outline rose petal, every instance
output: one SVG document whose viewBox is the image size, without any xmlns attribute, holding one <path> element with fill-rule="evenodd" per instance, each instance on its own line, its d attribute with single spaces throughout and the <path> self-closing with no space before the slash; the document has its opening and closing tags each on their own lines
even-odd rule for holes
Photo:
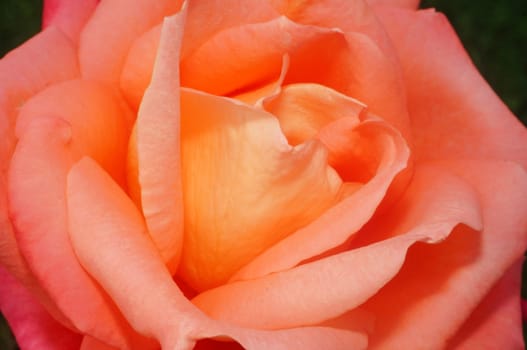
<svg viewBox="0 0 527 350">
<path fill-rule="evenodd" d="M 250 105 L 261 106 L 264 100 L 269 97 L 278 94 L 280 91 L 282 86 L 289 68 L 290 63 L 290 59 L 289 55 L 285 54 L 282 58 L 282 65 L 281 72 L 278 78 L 271 82 L 265 85 L 258 88 L 236 94 L 235 93 L 233 97 Z"/>
<path fill-rule="evenodd" d="M 407 262 L 396 278 L 381 290 L 378 294 L 363 307 L 376 315 L 377 319 L 375 332 L 372 336 L 372 345 L 380 349 L 403 349 L 411 347 L 441 348 L 445 346 L 446 341 L 454 335 L 495 283 L 499 280 L 512 264 L 520 258 L 524 252 L 527 240 L 527 219 L 523 210 L 527 205 L 527 175 L 523 169 L 515 164 L 504 162 L 449 161 L 440 163 L 438 167 L 449 169 L 475 187 L 480 200 L 483 222 L 483 230 L 480 234 L 464 228 L 460 228 L 444 242 L 435 246 L 417 246 L 409 252 Z"/>
<path fill-rule="evenodd" d="M 194 311 L 178 310 L 177 314 L 160 317 L 157 311 L 173 309 L 175 304 L 179 310 L 185 298 L 172 281 L 171 277 L 148 235 L 142 218 L 136 207 L 103 170 L 88 158 L 84 158 L 70 170 L 68 177 L 67 202 L 69 218 L 70 237 L 76 253 L 83 265 L 90 273 L 110 294 L 130 323 L 137 331 L 161 340 L 159 332 L 168 326 L 176 334 L 183 336 L 181 328 L 192 323 Z M 96 253 L 103 244 L 102 254 Z M 177 324 L 171 324 L 174 318 L 178 320 Z M 168 299 L 172 301 L 167 304 L 163 304 Z M 181 338 L 181 342 L 189 341 Z M 112 255 L 107 253 L 113 250 Z M 152 311 L 145 314 L 148 309 Z"/>
<path fill-rule="evenodd" d="M 0 265 L 0 309 L 3 315 L 6 317 L 20 347 L 26 350 L 69 350 L 78 349 L 81 341 L 81 336 L 65 328 L 52 318 L 46 310 L 39 304 L 25 287 L 21 284 Z"/>
<path fill-rule="evenodd" d="M 183 208 L 180 149 L 179 86 L 179 49 L 186 13 L 186 5 L 183 11 L 164 21 L 159 51 L 154 70 L 152 81 L 146 92 L 140 107 L 133 136 L 130 143 L 129 168 L 129 179 L 132 189 L 137 187 L 137 196 L 145 218 L 149 233 L 170 271 L 174 273 L 179 262 L 183 240 Z"/>
<path fill-rule="evenodd" d="M 55 28 L 48 28 L 5 56 L 0 62 L 0 80 L 2 84 L 0 88 L 0 228 L 0 264 L 5 267 L 27 287 L 32 289 L 40 302 L 44 303 L 50 312 L 63 322 L 68 323 L 38 285 L 29 271 L 19 252 L 8 213 L 7 205 L 7 172 L 15 144 L 14 125 L 16 116 L 19 108 L 29 97 L 51 84 L 72 78 L 78 75 L 78 70 L 76 54 L 73 46 L 63 33 Z"/>
<path fill-rule="evenodd" d="M 445 238 L 455 226 L 461 223 L 478 228 L 480 223 L 476 194 L 464 181 L 436 167 L 418 167 L 408 191 L 400 203 L 401 206 L 410 205 L 411 217 L 407 217 L 409 225 L 399 227 L 400 234 L 390 239 L 335 255 L 285 271 L 250 280 L 231 283 L 199 294 L 192 301 L 213 318 L 232 322 L 238 325 L 262 328 L 280 328 L 314 324 L 335 317 L 361 304 L 378 292 L 380 288 L 396 275 L 403 264 L 408 248 L 417 242 L 434 243 Z M 393 230 L 386 233 L 395 234 Z M 436 200 L 431 202 L 430 197 Z"/>
<path fill-rule="evenodd" d="M 113 90 L 106 85 L 91 81 L 81 80 L 73 80 L 62 83 L 55 84 L 35 95 L 24 104 L 20 110 L 16 127 L 17 136 L 23 135 L 28 124 L 40 118 L 51 116 L 61 119 L 69 123 L 72 129 L 72 140 L 71 149 L 74 154 L 88 154 L 95 159 L 116 178 L 121 185 L 125 183 L 125 163 L 128 137 L 132 116 L 124 102 L 120 99 L 118 91 Z"/>
<path fill-rule="evenodd" d="M 367 0 L 368 4 L 372 6 L 389 6 L 405 8 L 413 10 L 417 9 L 419 6 L 420 0 Z"/>
<path fill-rule="evenodd" d="M 364 107 L 356 101 L 329 89 L 314 85 L 299 85 L 285 88 L 275 100 L 269 100 L 266 107 L 277 114 L 284 130 L 294 143 L 316 136 L 329 149 L 329 161 L 339 168 L 344 179 L 365 182 L 362 186 L 353 186 L 354 192 L 323 213 L 315 220 L 282 240 L 265 251 L 237 272 L 230 280 L 250 279 L 293 267 L 302 261 L 322 253 L 343 243 L 369 220 L 386 194 L 388 188 L 397 174 L 405 167 L 409 156 L 407 146 L 400 134 L 388 125 L 378 120 L 369 120 L 358 126 L 362 113 L 366 114 Z M 362 167 L 369 164 L 376 172 L 372 178 L 364 178 L 370 174 L 360 173 Z M 320 106 L 324 106 L 325 113 L 320 113 Z"/>
<path fill-rule="evenodd" d="M 78 41 L 78 36 L 84 25 L 94 10 L 98 3 L 98 0 L 45 0 L 43 10 L 43 29 L 53 25 L 58 28 L 67 35 L 74 41 Z"/>
<path fill-rule="evenodd" d="M 166 0 L 151 1 L 147 0 L 107 0 L 100 3 L 81 33 L 79 47 L 79 58 L 82 75 L 85 78 L 118 84 L 121 74 L 122 68 L 129 50 L 134 40 L 143 33 L 162 21 L 163 17 L 168 16 L 176 12 L 181 6 L 182 1 Z"/>
<path fill-rule="evenodd" d="M 298 24 L 337 29 L 343 33 L 349 46 L 349 57 L 333 57 L 335 73 L 328 78 L 330 86 L 360 100 L 369 106 L 370 110 L 391 123 L 404 135 L 407 140 L 411 140 L 410 128 L 406 103 L 405 90 L 396 53 L 383 27 L 365 1 L 356 0 L 284 1 L 276 1 L 283 4 L 281 12 Z M 343 79 L 338 74 L 338 68 L 352 78 Z M 345 90 L 341 88 L 347 81 L 351 81 Z"/>
<path fill-rule="evenodd" d="M 239 91 L 247 91 L 266 84 L 278 77 L 281 71 L 283 55 L 288 54 L 290 58 L 290 71 L 288 75 L 302 72 L 320 78 L 323 66 L 325 74 L 330 66 L 326 64 L 333 56 L 348 48 L 341 32 L 330 29 L 299 25 L 284 17 L 279 17 L 268 22 L 247 24 L 224 30 L 213 37 L 184 59 L 181 66 L 182 80 L 182 85 L 215 94 L 221 95 L 232 94 Z M 329 58 L 327 52 L 332 52 Z M 209 59 L 214 56 L 214 60 Z"/>
<path fill-rule="evenodd" d="M 127 339 L 127 326 L 120 317 L 114 306 L 86 274 L 78 263 L 72 249 L 67 235 L 65 197 L 66 175 L 73 158 L 71 136 L 75 131 L 62 119 L 41 117 L 26 124 L 21 135 L 9 169 L 9 205 L 10 215 L 15 228 L 16 238 L 23 256 L 43 287 L 58 307 L 81 332 L 103 339 L 110 343 L 125 348 Z M 27 176 L 27 174 L 38 174 L 38 176 Z M 41 191 L 44 186 L 47 191 Z"/>
<path fill-rule="evenodd" d="M 315 140 L 293 147 L 288 145 L 275 118 L 266 112 L 250 108 L 234 100 L 214 96 L 189 90 L 182 90 L 182 145 L 185 216 L 185 241 L 180 272 L 186 282 L 195 288 L 203 289 L 225 281 L 234 272 L 263 250 L 314 219 L 338 198 L 341 182 L 337 174 L 327 165 L 325 148 Z"/>
<path fill-rule="evenodd" d="M 220 2 L 216 1 L 192 1 L 188 2 L 188 12 L 184 32 L 182 52 L 182 57 L 188 56 L 212 37 L 223 30 L 248 23 L 255 23 L 267 21 L 279 15 L 266 1 L 256 0 L 225 0 Z M 121 80 L 121 84 L 128 100 L 132 101 L 133 106 L 137 106 L 150 80 L 158 46 L 160 30 L 160 25 L 136 39 L 127 57 Z M 230 11 L 225 11 L 226 7 Z"/>
<path fill-rule="evenodd" d="M 408 105 L 412 121 L 412 132 L 415 138 L 415 154 L 417 159 L 456 159 L 463 158 L 492 159 L 518 161 L 527 168 L 527 131 L 501 101 L 479 74 L 467 55 L 455 33 L 445 17 L 430 10 L 413 12 L 382 7 L 378 12 L 397 50 L 403 67 L 408 98 Z"/>
<path fill-rule="evenodd" d="M 495 284 L 490 292 L 465 322 L 464 326 L 459 330 L 454 338 L 450 340 L 449 346 L 461 350 L 482 349 L 491 345 L 499 349 L 515 349 L 519 350 L 524 349 L 524 342 L 522 334 L 522 326 L 520 304 L 521 274 L 521 270 L 523 262 L 523 258 L 513 265 L 499 281 Z"/>
<path fill-rule="evenodd" d="M 75 165 L 71 170 L 68 177 L 68 206 L 71 229 L 71 238 L 76 251 L 84 266 L 112 296 L 134 328 L 146 335 L 154 336 L 160 341 L 163 349 L 192 349 L 197 339 L 217 337 L 232 338 L 248 349 L 256 350 L 300 348 L 310 350 L 318 349 L 328 346 L 333 349 L 365 349 L 367 344 L 366 338 L 363 334 L 326 327 L 307 327 L 276 331 L 264 331 L 248 330 L 222 324 L 206 319 L 182 294 L 174 283 L 158 253 L 146 234 L 146 230 L 139 212 L 130 200 L 111 179 L 92 161 L 86 158 Z M 115 274 L 117 268 L 121 273 Z"/>
<path fill-rule="evenodd" d="M 89 336 L 84 336 L 79 350 L 119 350 L 114 347 L 108 345 L 99 341 L 96 339 Z"/>
</svg>

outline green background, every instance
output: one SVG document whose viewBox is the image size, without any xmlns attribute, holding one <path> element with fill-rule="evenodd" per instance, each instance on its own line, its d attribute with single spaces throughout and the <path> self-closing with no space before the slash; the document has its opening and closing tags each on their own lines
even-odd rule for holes
<svg viewBox="0 0 527 350">
<path fill-rule="evenodd" d="M 515 114 L 521 119 L 523 123 L 527 125 L 527 6 L 524 0 L 510 0 L 506 1 L 486 0 L 423 0 L 422 7 L 433 7 L 447 15 L 475 63 L 481 72 L 498 94 Z M 39 31 L 42 0 L 0 0 L 0 57 Z M 17 348 L 15 343 L 4 320 L 0 317 L 0 349 L 11 350 Z M 524 268 L 524 282 L 522 286 L 522 295 L 527 297 L 527 274 Z"/>
</svg>

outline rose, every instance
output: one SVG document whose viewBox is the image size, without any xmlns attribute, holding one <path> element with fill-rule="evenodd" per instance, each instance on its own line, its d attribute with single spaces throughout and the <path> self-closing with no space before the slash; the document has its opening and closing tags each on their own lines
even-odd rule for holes
<svg viewBox="0 0 527 350">
<path fill-rule="evenodd" d="M 43 32 L 4 58 L 0 63 L 1 89 L 2 180 L 0 189 L 2 285 L 0 305 L 23 348 L 117 348 L 191 348 L 199 338 L 201 347 L 215 347 L 230 339 L 249 349 L 396 348 L 479 347 L 490 342 L 500 348 L 521 348 L 518 262 L 525 247 L 526 220 L 522 209 L 527 201 L 526 132 L 475 71 L 445 19 L 431 10 L 415 11 L 415 2 L 375 1 L 268 2 L 248 1 L 187 2 L 109 1 L 46 1 Z"/>
</svg>

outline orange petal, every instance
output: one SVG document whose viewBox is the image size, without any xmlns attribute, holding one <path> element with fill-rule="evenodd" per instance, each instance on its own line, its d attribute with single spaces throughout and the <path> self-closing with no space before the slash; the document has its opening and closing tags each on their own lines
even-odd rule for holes
<svg viewBox="0 0 527 350">
<path fill-rule="evenodd" d="M 101 342 L 94 338 L 89 336 L 84 336 L 79 350 L 120 350 L 114 347 L 113 347 Z"/>
<path fill-rule="evenodd" d="M 414 10 L 418 9 L 420 1 L 421 0 L 367 0 L 367 3 L 372 6 L 389 6 L 405 8 L 409 9 Z"/>
<path fill-rule="evenodd" d="M 153 2 L 148 0 L 111 0 L 100 2 L 81 34 L 79 48 L 79 59 L 83 77 L 90 79 L 113 83 L 118 83 L 127 54 L 134 40 L 152 27 L 161 22 L 164 17 L 173 14 L 180 8 L 182 1 L 166 0 L 161 0 Z"/>
<path fill-rule="evenodd" d="M 399 227 L 401 234 L 389 239 L 328 257 L 281 272 L 250 280 L 235 282 L 204 292 L 192 301 L 213 318 L 228 321 L 246 327 L 271 328 L 271 329 L 314 324 L 336 317 L 343 313 L 360 305 L 375 294 L 398 273 L 404 261 L 408 248 L 418 242 L 435 243 L 445 238 L 457 224 L 463 223 L 479 229 L 480 221 L 475 192 L 462 180 L 436 167 L 424 168 L 417 168 L 410 188 L 406 195 L 413 206 L 414 215 L 409 218 L 411 225 Z M 435 198 L 436 202 L 430 202 L 430 198 Z"/>
<path fill-rule="evenodd" d="M 500 280 L 494 285 L 492 289 L 466 321 L 462 328 L 458 331 L 455 337 L 449 341 L 449 345 L 461 350 L 480 349 L 484 348 L 490 344 L 499 349 L 524 349 L 524 342 L 522 334 L 522 328 L 521 311 L 519 307 L 520 301 L 521 279 L 521 270 L 524 258 L 522 258 L 510 268 Z"/>
<path fill-rule="evenodd" d="M 277 117 L 280 123 L 280 127 L 290 144 L 295 145 L 305 142 L 310 139 L 316 138 L 320 130 L 327 125 L 336 120 L 346 117 L 354 120 L 354 124 L 357 126 L 366 114 L 366 105 L 354 99 L 344 95 L 322 85 L 308 83 L 303 84 L 294 84 L 283 87 L 279 93 L 264 100 L 263 105 L 264 109 L 268 111 Z"/>
<path fill-rule="evenodd" d="M 172 274 L 176 271 L 180 256 L 183 237 L 183 209 L 180 149 L 180 121 L 179 72 L 177 68 L 179 64 L 179 47 L 185 19 L 186 9 L 178 14 L 165 20 L 162 31 L 159 50 L 152 81 L 142 101 L 130 145 L 129 170 L 129 180 L 138 184 L 140 203 L 150 235 Z M 132 189 L 137 185 L 131 184 Z M 137 174 L 135 179 L 133 174 Z"/>
<path fill-rule="evenodd" d="M 223 30 L 210 39 L 192 53 L 184 58 L 181 65 L 182 85 L 219 95 L 232 94 L 237 92 L 250 90 L 266 84 L 280 76 L 284 54 L 289 54 L 291 71 L 288 75 L 300 71 L 313 71 L 316 77 L 320 70 L 320 66 L 327 66 L 328 57 L 327 51 L 341 52 L 346 46 L 341 32 L 330 29 L 299 25 L 284 17 L 279 17 L 267 22 L 246 24 Z"/>
<path fill-rule="evenodd" d="M 330 164 L 338 169 L 340 174 L 345 180 L 361 182 L 347 183 L 351 193 L 308 225 L 306 225 L 268 249 L 237 272 L 230 280 L 248 279 L 291 268 L 302 261 L 322 253 L 343 243 L 369 220 L 384 197 L 395 176 L 406 167 L 409 154 L 406 144 L 400 134 L 386 123 L 378 120 L 367 120 L 361 123 L 365 113 L 364 106 L 345 96 L 326 88 L 314 85 L 299 85 L 285 88 L 276 100 L 270 100 L 268 108 L 276 113 L 287 135 L 297 142 L 315 136 L 328 148 Z M 324 112 L 320 111 L 320 106 L 324 106 Z M 371 168 L 365 172 L 366 167 Z"/>
<path fill-rule="evenodd" d="M 467 158 L 509 160 L 517 161 L 527 168 L 527 131 L 500 100 L 479 74 L 460 43 L 454 31 L 444 16 L 431 10 L 413 12 L 383 7 L 378 13 L 394 43 L 399 55 L 404 71 L 405 82 L 408 93 L 408 105 L 412 122 L 412 132 L 415 138 L 415 154 L 417 159 L 454 159 Z"/>
<path fill-rule="evenodd" d="M 302 349 L 319 349 L 328 345 L 335 349 L 365 348 L 367 343 L 364 334 L 325 327 L 306 327 L 276 331 L 263 331 L 244 329 L 208 320 L 184 297 L 175 284 L 151 241 L 148 237 L 139 212 L 130 200 L 109 177 L 92 161 L 85 158 L 75 165 L 71 170 L 68 177 L 68 209 L 72 227 L 71 236 L 74 247 L 84 266 L 90 273 L 112 296 L 135 329 L 145 334 L 155 336 L 161 343 L 163 349 L 192 349 L 196 339 L 218 337 L 233 339 L 248 349 L 290 349 L 300 344 Z"/>
<path fill-rule="evenodd" d="M 411 347 L 442 348 L 449 338 L 453 337 L 494 284 L 505 274 L 509 267 L 523 255 L 527 241 L 527 220 L 524 209 L 527 205 L 527 173 L 518 165 L 505 162 L 450 161 L 438 163 L 437 168 L 447 169 L 464 179 L 474 187 L 477 192 L 483 221 L 483 230 L 479 233 L 460 226 L 444 243 L 433 246 L 415 246 L 409 253 L 404 266 L 396 278 L 392 281 L 363 307 L 374 313 L 377 319 L 375 332 L 372 336 L 372 345 L 380 349 L 403 349 Z M 461 209 L 470 207 L 458 202 L 450 202 L 441 206 Z M 394 222 L 398 222 L 402 217 L 398 218 L 394 212 Z"/>
<path fill-rule="evenodd" d="M 182 57 L 186 57 L 191 54 L 217 33 L 231 28 L 250 23 L 257 23 L 267 21 L 277 17 L 278 13 L 267 1 L 253 0 L 226 0 L 219 2 L 215 2 L 189 1 L 187 22 L 185 28 L 182 51 Z"/>
<path fill-rule="evenodd" d="M 241 104 L 237 101 L 188 90 L 182 92 L 182 135 L 183 175 L 185 211 L 185 242 L 180 273 L 191 286 L 202 289 L 225 281 L 234 272 L 266 248 L 316 218 L 337 199 L 341 181 L 337 174 L 327 165 L 325 149 L 316 139 L 294 147 L 289 146 L 280 130 L 278 122 L 272 115 Z"/>
<path fill-rule="evenodd" d="M 52 349 L 61 349 L 68 350 L 78 349 L 81 341 L 81 336 L 71 331 L 64 327 L 51 317 L 47 311 L 36 301 L 33 295 L 0 265 L 0 309 L 4 317 L 8 320 L 10 327 L 16 338 L 18 345 L 23 349 L 31 350 Z"/>
<path fill-rule="evenodd" d="M 76 41 L 78 40 L 78 36 L 84 25 L 94 10 L 98 3 L 98 0 L 44 0 L 43 17 L 43 28 L 54 26 L 60 29 L 64 33 L 68 35 L 72 40 Z"/>
<path fill-rule="evenodd" d="M 70 235 L 74 249 L 82 264 L 112 297 L 132 326 L 142 334 L 162 340 L 164 335 L 159 333 L 169 329 L 181 337 L 180 342 L 188 341 L 182 329 L 191 323 L 182 324 L 187 312 L 190 320 L 194 319 L 196 311 L 188 305 L 185 309 L 179 306 L 188 302 L 173 281 L 160 256 L 148 235 L 141 215 L 133 203 L 111 178 L 89 158 L 84 158 L 70 170 L 68 177 L 67 199 Z M 165 314 L 165 310 L 176 310 L 173 314 Z"/>
</svg>

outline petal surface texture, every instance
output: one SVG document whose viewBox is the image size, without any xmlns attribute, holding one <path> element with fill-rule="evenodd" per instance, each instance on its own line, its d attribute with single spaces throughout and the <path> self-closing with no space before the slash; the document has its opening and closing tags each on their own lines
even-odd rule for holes
<svg viewBox="0 0 527 350">
<path fill-rule="evenodd" d="M 45 0 L 44 3 L 42 23 L 43 21 L 43 28 L 54 26 L 58 28 L 69 36 L 73 41 L 77 41 L 80 32 L 97 5 L 98 0 Z"/>
<path fill-rule="evenodd" d="M 430 180 L 430 175 L 436 173 L 436 168 L 417 169 L 413 182 L 404 199 L 413 202 L 412 212 L 406 223 L 398 228 L 398 232 L 385 232 L 393 237 L 299 266 L 289 270 L 250 280 L 235 282 L 204 292 L 192 301 L 212 317 L 249 327 L 268 328 L 279 328 L 318 323 L 333 318 L 360 305 L 374 295 L 389 281 L 396 275 L 403 264 L 408 248 L 418 242 L 434 243 L 446 238 L 455 226 L 463 223 L 479 229 L 481 223 L 477 206 L 477 198 L 474 192 L 464 181 L 447 173 L 440 173 Z M 258 317 L 252 317 L 257 311 Z"/>
<path fill-rule="evenodd" d="M 226 340 L 232 339 L 244 347 L 252 350 L 300 348 L 310 350 L 315 350 L 329 346 L 333 349 L 367 349 L 367 337 L 361 333 L 327 327 L 308 327 L 294 328 L 276 331 L 263 331 L 240 328 L 210 320 L 185 298 L 172 279 L 158 252 L 146 233 L 146 228 L 138 210 L 126 195 L 106 173 L 92 160 L 85 158 L 72 168 L 68 176 L 68 208 L 71 225 L 71 238 L 76 251 L 83 265 L 90 273 L 110 294 L 128 320 L 136 330 L 144 334 L 158 339 L 164 349 L 191 350 L 198 339 L 219 338 Z"/>
<path fill-rule="evenodd" d="M 7 319 L 19 346 L 23 349 L 32 350 L 73 350 L 79 348 L 81 340 L 81 335 L 75 333 L 64 327 L 51 317 L 49 313 L 45 310 L 28 290 L 2 267 L 0 267 L 0 308 L 3 316 Z"/>
<path fill-rule="evenodd" d="M 183 210 L 180 145 L 179 69 L 179 49 L 187 8 L 164 22 L 159 53 L 156 63 L 152 82 L 147 90 L 140 106 L 133 136 L 130 143 L 130 150 L 128 162 L 130 187 L 133 195 L 142 209 L 149 232 L 171 272 L 175 272 L 180 257 L 183 241 Z"/>
<path fill-rule="evenodd" d="M 180 272 L 184 279 L 193 287 L 199 289 L 209 288 L 227 280 L 233 273 L 266 248 L 314 219 L 336 201 L 342 183 L 341 179 L 327 163 L 327 151 L 320 142 L 314 140 L 295 146 L 290 146 L 281 131 L 278 121 L 269 113 L 251 108 L 233 100 L 188 90 L 182 90 L 182 148 L 185 215 L 185 241 Z"/>
<path fill-rule="evenodd" d="M 527 219 L 524 214 L 524 209 L 527 204 L 527 176 L 524 170 L 516 164 L 504 162 L 464 161 L 450 161 L 437 164 L 438 169 L 446 169 L 472 185 L 480 203 L 482 219 L 482 228 L 479 232 L 460 226 L 443 242 L 435 246 L 415 246 L 408 254 L 406 264 L 397 276 L 363 307 L 376 315 L 376 329 L 372 337 L 372 346 L 381 349 L 424 347 L 431 349 L 442 349 L 462 326 L 491 289 L 522 256 L 527 240 Z M 521 337 L 510 333 L 521 330 L 517 327 L 506 333 L 502 337 Z M 395 223 L 400 220 L 398 213 L 394 212 Z M 378 229 L 373 224 L 371 233 Z M 498 322 L 491 327 L 501 327 Z M 497 338 L 497 345 L 503 341 Z M 518 295 L 518 289 L 513 292 Z"/>
<path fill-rule="evenodd" d="M 464 158 L 510 160 L 516 161 L 527 168 L 527 130 L 496 95 L 480 75 L 470 60 L 454 31 L 444 16 L 431 10 L 415 11 L 408 11 L 391 8 L 381 8 L 378 13 L 396 47 L 403 69 L 415 147 L 415 156 L 418 160 L 435 159 L 457 159 Z"/>
</svg>

